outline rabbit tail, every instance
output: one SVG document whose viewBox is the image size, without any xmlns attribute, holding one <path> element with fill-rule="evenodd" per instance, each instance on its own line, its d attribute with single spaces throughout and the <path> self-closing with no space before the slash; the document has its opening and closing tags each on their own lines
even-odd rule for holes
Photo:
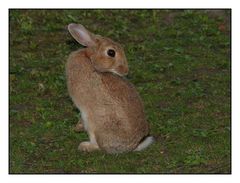
<svg viewBox="0 0 240 183">
<path fill-rule="evenodd" d="M 143 150 L 153 143 L 155 140 L 153 136 L 148 136 L 144 138 L 137 147 L 134 151 L 142 151 Z"/>
</svg>

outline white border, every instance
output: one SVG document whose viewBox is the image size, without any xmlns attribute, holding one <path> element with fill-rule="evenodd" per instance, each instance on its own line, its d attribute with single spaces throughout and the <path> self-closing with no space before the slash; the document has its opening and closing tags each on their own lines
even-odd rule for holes
<svg viewBox="0 0 240 183">
<path fill-rule="evenodd" d="M 0 164 L 1 182 L 21 182 L 25 183 L 30 182 L 60 182 L 83 182 L 87 181 L 102 182 L 121 182 L 125 181 L 138 182 L 180 182 L 188 183 L 197 182 L 225 182 L 237 182 L 240 178 L 239 176 L 240 154 L 239 134 L 240 130 L 240 120 L 239 116 L 240 112 L 240 108 L 239 104 L 240 100 L 240 51 L 240 30 L 239 26 L 240 12 L 238 0 L 210 0 L 188 0 L 106 0 L 63 0 L 65 1 L 55 0 L 50 1 L 48 0 L 35 1 L 29 0 L 12 0 L 6 1 L 2 0 L 0 7 L 0 13 L 1 21 L 0 28 L 1 32 L 0 67 L 0 87 L 1 85 L 0 94 L 1 115 L 0 128 L 0 141 L 1 149 Z M 146 176 L 138 175 L 56 175 L 8 175 L 8 95 L 8 8 L 89 8 L 232 8 L 232 89 L 232 149 L 232 175 L 144 175 Z"/>
<path fill-rule="evenodd" d="M 0 143 L 1 147 L 0 166 L 0 173 L 4 172 L 5 176 L 8 171 L 8 10 L 5 8 L 1 8 L 0 11 L 0 16 L 2 20 L 1 22 L 2 22 L 0 26 L 0 30 L 2 30 L 0 34 L 1 38 L 0 37 L 1 42 L 0 55 L 0 84 L 1 87 L 0 92 L 0 101 L 1 109 L 0 107 L 1 114 L 1 118 L 0 125 L 1 123 L 0 130 Z"/>
<path fill-rule="evenodd" d="M 38 1 L 26 0 L 20 0 L 22 1 L 14 0 L 10 0 L 3 3 L 4 7 L 13 8 L 64 8 L 62 9 L 71 8 L 169 8 L 224 8 L 231 8 L 233 4 L 234 0 L 218 0 L 217 2 L 213 0 L 212 1 L 206 0 L 193 0 L 195 1 L 187 0 L 170 0 L 166 1 L 162 0 L 110 0 L 87 0 L 83 1 L 79 0 L 80 1 L 72 0 L 51 0 L 53 1 L 45 0 Z"/>
</svg>

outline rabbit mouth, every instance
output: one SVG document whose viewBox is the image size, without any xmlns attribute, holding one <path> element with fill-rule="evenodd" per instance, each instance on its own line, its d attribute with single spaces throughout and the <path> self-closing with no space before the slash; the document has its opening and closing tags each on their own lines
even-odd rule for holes
<svg viewBox="0 0 240 183">
<path fill-rule="evenodd" d="M 125 76 L 119 73 L 114 70 L 111 70 L 110 72 L 117 75 L 123 77 L 121 76 Z"/>
<path fill-rule="evenodd" d="M 115 69 L 107 69 L 99 68 L 95 66 L 94 65 L 94 70 L 101 73 L 109 72 L 122 77 L 127 75 L 128 73 L 128 69 L 126 66 L 126 68 L 122 66 L 120 66 Z"/>
<path fill-rule="evenodd" d="M 127 75 L 128 73 L 129 72 L 122 73 L 115 71 L 117 70 L 112 69 L 112 70 L 109 71 L 117 75 L 122 77 Z"/>
</svg>

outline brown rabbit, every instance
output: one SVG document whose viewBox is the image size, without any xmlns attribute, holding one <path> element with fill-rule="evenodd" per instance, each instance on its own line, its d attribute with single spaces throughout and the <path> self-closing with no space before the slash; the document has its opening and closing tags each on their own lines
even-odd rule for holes
<svg viewBox="0 0 240 183">
<path fill-rule="evenodd" d="M 76 131 L 86 130 L 89 136 L 90 141 L 80 143 L 79 150 L 88 152 L 100 149 L 110 153 L 120 153 L 132 151 L 139 151 L 147 147 L 154 141 L 152 136 L 148 136 L 149 132 L 149 126 L 145 118 L 144 109 L 140 98 L 134 86 L 121 76 L 127 75 L 128 71 L 128 64 L 123 50 L 121 46 L 110 39 L 95 35 L 91 33 L 79 24 L 69 24 L 68 29 L 74 39 L 87 48 L 75 51 L 70 54 L 66 66 L 67 81 L 69 93 L 73 101 L 81 113 L 81 119 L 75 127 Z"/>
</svg>

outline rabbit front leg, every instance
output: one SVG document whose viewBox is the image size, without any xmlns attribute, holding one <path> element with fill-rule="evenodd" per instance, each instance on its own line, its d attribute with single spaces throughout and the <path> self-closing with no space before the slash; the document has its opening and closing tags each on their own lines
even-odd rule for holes
<svg viewBox="0 0 240 183">
<path fill-rule="evenodd" d="M 90 130 L 87 131 L 90 139 L 90 141 L 85 141 L 80 143 L 78 147 L 78 150 L 85 152 L 90 152 L 95 151 L 100 149 L 96 141 L 95 135 L 93 131 L 92 131 L 90 127 Z"/>
<path fill-rule="evenodd" d="M 78 147 L 78 150 L 85 152 L 90 152 L 94 151 L 99 150 L 99 146 L 95 143 L 90 143 L 92 142 L 84 141 L 86 142 L 81 142 Z"/>
<path fill-rule="evenodd" d="M 87 125 L 87 116 L 85 112 L 79 108 L 79 109 L 81 113 L 81 118 L 80 119 L 74 128 L 74 131 L 77 132 L 82 132 L 87 130 L 85 129 Z M 85 128 L 84 126 L 85 124 Z"/>
</svg>

